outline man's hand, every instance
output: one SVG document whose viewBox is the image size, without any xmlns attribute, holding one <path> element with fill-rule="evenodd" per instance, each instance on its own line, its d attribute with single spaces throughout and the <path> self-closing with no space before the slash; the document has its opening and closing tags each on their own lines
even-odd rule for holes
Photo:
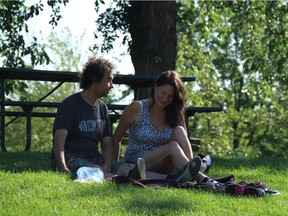
<svg viewBox="0 0 288 216">
<path fill-rule="evenodd" d="M 59 169 L 60 172 L 65 173 L 70 175 L 71 174 L 73 173 L 66 167 L 66 168 Z"/>
<path fill-rule="evenodd" d="M 101 167 L 102 170 L 106 173 L 111 173 L 111 163 L 105 163 L 105 161 Z"/>
</svg>

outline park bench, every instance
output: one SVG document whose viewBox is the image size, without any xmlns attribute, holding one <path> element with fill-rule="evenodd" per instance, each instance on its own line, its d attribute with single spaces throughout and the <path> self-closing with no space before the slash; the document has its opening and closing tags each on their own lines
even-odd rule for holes
<svg viewBox="0 0 288 216">
<path fill-rule="evenodd" d="M 32 109 L 36 107 L 57 108 L 61 102 L 44 102 L 42 101 L 50 95 L 65 82 L 78 82 L 78 73 L 74 72 L 57 71 L 37 70 L 13 68 L 0 68 L 1 94 L 1 99 L 0 103 L 1 108 L 0 112 L 1 116 L 1 148 L 3 152 L 7 151 L 5 140 L 5 128 L 14 121 L 12 120 L 5 124 L 5 117 L 8 116 L 14 117 L 14 119 L 22 116 L 26 117 L 26 144 L 25 151 L 29 151 L 31 146 L 32 117 L 55 117 L 56 112 L 36 112 Z M 45 81 L 60 82 L 57 86 L 37 101 L 10 101 L 5 99 L 5 80 L 28 80 Z M 115 74 L 113 82 L 115 84 L 122 84 L 130 86 L 134 92 L 134 98 L 136 100 L 137 90 L 141 88 L 147 88 L 152 86 L 156 77 L 135 75 L 127 75 Z M 188 126 L 188 119 L 197 112 L 215 112 L 222 111 L 222 107 L 188 107 L 185 116 L 186 123 Z M 117 104 L 107 104 L 110 114 L 110 118 L 113 125 L 121 116 L 121 114 L 127 105 Z M 6 111 L 5 106 L 14 106 L 21 107 L 23 111 L 21 112 Z M 196 151 L 199 147 L 201 139 L 190 138 L 191 143 Z M 182 77 L 183 82 L 188 82 L 195 81 L 195 77 Z"/>
</svg>

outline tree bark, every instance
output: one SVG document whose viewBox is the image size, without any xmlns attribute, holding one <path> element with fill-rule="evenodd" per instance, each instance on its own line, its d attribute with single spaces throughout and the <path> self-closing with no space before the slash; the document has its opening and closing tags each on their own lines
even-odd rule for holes
<svg viewBox="0 0 288 216">
<path fill-rule="evenodd" d="M 129 11 L 129 31 L 131 35 L 132 41 L 130 53 L 133 65 L 134 65 L 136 75 L 156 76 L 160 73 L 167 70 L 175 70 L 176 54 L 176 1 L 131 1 L 131 7 Z M 139 89 L 136 96 L 137 99 L 148 98 L 150 89 Z"/>
</svg>

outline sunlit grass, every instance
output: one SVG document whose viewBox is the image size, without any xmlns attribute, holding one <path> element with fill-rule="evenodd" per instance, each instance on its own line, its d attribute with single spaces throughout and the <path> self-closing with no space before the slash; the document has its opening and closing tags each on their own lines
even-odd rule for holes
<svg viewBox="0 0 288 216">
<path fill-rule="evenodd" d="M 118 187 L 112 182 L 106 180 L 101 184 L 96 184 L 74 183 L 70 177 L 64 174 L 54 173 L 49 170 L 49 152 L 20 152 L 16 153 L 0 153 L 0 215 L 97 215 L 222 215 L 285 215 L 288 210 L 287 203 L 287 191 L 288 187 L 287 172 L 286 166 L 288 159 L 272 158 L 222 158 L 212 157 L 212 165 L 209 175 L 216 176 L 223 176 L 232 173 L 236 176 L 236 182 L 242 180 L 246 180 L 250 182 L 263 181 L 274 189 L 280 190 L 281 194 L 277 196 L 267 195 L 263 198 L 245 197 L 238 198 L 208 190 L 190 189 L 168 189 L 140 188 L 132 186 L 124 186 Z"/>
</svg>

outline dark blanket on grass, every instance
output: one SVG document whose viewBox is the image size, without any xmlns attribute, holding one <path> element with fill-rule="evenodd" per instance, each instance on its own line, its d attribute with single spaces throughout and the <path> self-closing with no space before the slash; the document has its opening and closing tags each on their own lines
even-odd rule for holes
<svg viewBox="0 0 288 216">
<path fill-rule="evenodd" d="M 234 182 L 235 178 L 233 174 L 220 178 L 212 178 L 218 182 L 217 184 L 211 182 L 205 183 L 197 183 L 193 181 L 190 182 L 180 183 L 170 179 L 146 179 L 136 180 L 126 176 L 116 176 L 112 178 L 112 181 L 116 183 L 117 186 L 130 184 L 131 185 L 144 188 L 148 187 L 152 187 L 160 189 L 163 188 L 168 188 L 191 189 L 209 189 L 213 191 L 231 195 L 238 196 L 248 196 L 263 197 L 267 194 L 271 194 L 276 195 L 280 194 L 280 192 L 276 190 L 270 190 L 268 186 L 261 182 L 255 183 L 247 183 L 246 181 L 242 181 L 238 183 Z"/>
</svg>

